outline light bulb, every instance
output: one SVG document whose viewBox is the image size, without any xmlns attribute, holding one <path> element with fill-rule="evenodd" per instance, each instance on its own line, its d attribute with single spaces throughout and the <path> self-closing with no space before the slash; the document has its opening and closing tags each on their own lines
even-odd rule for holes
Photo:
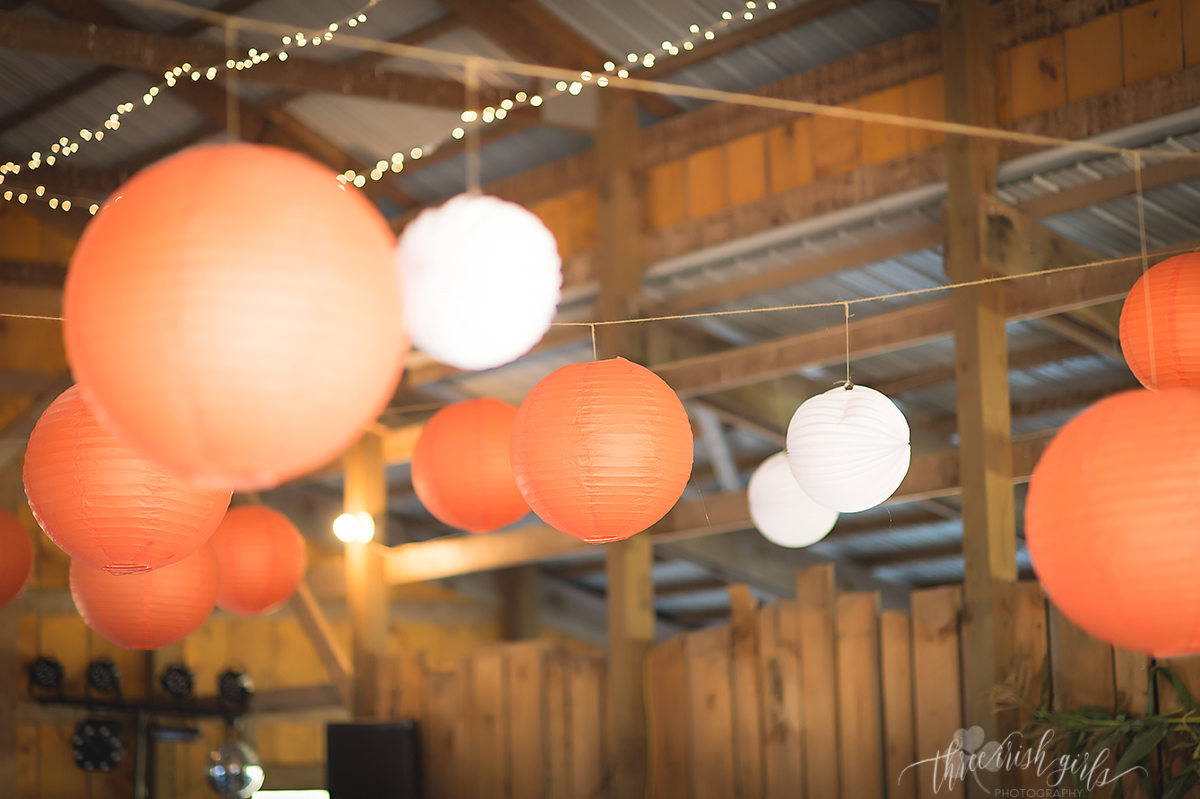
<svg viewBox="0 0 1200 799">
<path fill-rule="evenodd" d="M 347 543 L 355 541 L 358 536 L 358 530 L 359 524 L 357 519 L 352 514 L 344 513 L 337 517 L 333 523 L 333 531 L 336 537 L 340 540 Z"/>
</svg>

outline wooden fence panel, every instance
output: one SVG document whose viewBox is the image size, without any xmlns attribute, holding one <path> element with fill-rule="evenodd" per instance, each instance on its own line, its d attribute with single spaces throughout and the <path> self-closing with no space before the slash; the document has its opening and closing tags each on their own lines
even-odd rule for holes
<svg viewBox="0 0 1200 799">
<path fill-rule="evenodd" d="M 1047 604 L 1040 583 L 1023 581 L 1012 586 L 1011 605 L 1011 628 L 1013 632 L 1012 651 L 1013 659 L 1010 673 L 1007 677 L 1024 697 L 1024 701 L 1035 707 L 1040 704 L 1044 670 L 1048 653 L 1048 637 Z M 1047 777 L 1038 775 L 1035 768 L 1001 774 L 1004 787 L 1020 787 L 1033 790 L 1047 788 Z M 1026 710 L 1015 710 L 1002 715 L 999 728 L 1006 733 L 1022 730 L 1032 717 Z"/>
<path fill-rule="evenodd" d="M 453 799 L 461 795 L 459 787 L 457 758 L 465 755 L 465 746 L 459 740 L 459 719 L 463 711 L 460 700 L 461 686 L 460 674 L 453 672 L 435 672 L 425 675 L 424 682 L 426 689 L 420 722 L 424 786 L 429 799 Z"/>
<path fill-rule="evenodd" d="M 797 608 L 794 602 L 786 601 L 763 608 L 759 614 L 759 666 L 763 707 L 761 715 L 763 726 L 764 786 L 766 799 L 794 799 L 803 783 L 802 744 L 802 717 Z"/>
<path fill-rule="evenodd" d="M 689 698 L 691 706 L 690 721 L 692 792 L 693 799 L 728 799 L 734 795 L 733 726 L 730 680 L 730 628 L 722 626 L 687 634 L 685 647 L 688 669 Z"/>
<path fill-rule="evenodd" d="M 917 753 L 918 760 L 929 760 L 946 751 L 957 731 L 963 728 L 962 686 L 960 664 L 960 615 L 962 603 L 961 589 L 956 586 L 915 592 L 912 596 L 913 658 Z M 964 796 L 963 783 L 955 782 L 953 786 L 936 782 L 934 778 L 942 776 L 944 770 L 929 763 L 917 767 L 918 796 L 922 799 L 940 799 Z"/>
<path fill-rule="evenodd" d="M 503 692 L 504 676 L 504 659 L 500 648 L 488 648 L 480 651 L 472 660 L 470 670 L 472 699 L 471 730 L 475 784 L 474 795 L 480 799 L 496 799 L 509 797 L 508 763 L 505 734 L 507 730 Z"/>
<path fill-rule="evenodd" d="M 763 755 L 760 712 L 761 704 L 758 665 L 758 602 L 747 585 L 734 585 L 729 588 L 731 608 L 732 661 L 731 665 L 735 792 L 736 799 L 763 799 Z"/>
<path fill-rule="evenodd" d="M 912 650 L 912 629 L 909 615 L 903 611 L 889 610 L 883 612 L 880 621 L 880 653 L 884 719 L 885 775 L 885 795 L 890 799 L 917 799 L 916 769 L 907 768 L 916 762 L 914 735 Z"/>
<path fill-rule="evenodd" d="M 570 788 L 567 799 L 607 799 L 609 782 L 605 754 L 604 693 L 605 669 L 601 659 L 577 657 L 570 660 L 567 673 L 568 721 Z"/>
<path fill-rule="evenodd" d="M 654 746 L 654 795 L 656 799 L 689 799 L 691 793 L 689 699 L 685 647 L 686 636 L 676 636 L 654 648 L 649 660 L 651 693 L 650 699 Z"/>
<path fill-rule="evenodd" d="M 843 593 L 838 597 L 836 606 L 837 646 L 838 713 L 839 717 L 841 785 L 844 797 L 883 797 L 884 782 L 879 630 L 880 597 L 878 593 L 866 593 Z"/>
<path fill-rule="evenodd" d="M 1094 638 L 1074 625 L 1051 603 L 1049 616 L 1050 650 L 1053 692 L 1052 703 L 1055 710 L 1078 710 L 1091 705 L 1099 706 L 1109 713 L 1114 712 L 1116 704 L 1112 646 Z"/>
<path fill-rule="evenodd" d="M 839 799 L 838 754 L 839 732 L 835 627 L 835 584 L 832 564 L 824 564 L 799 571 L 797 579 L 798 625 L 803 698 L 805 773 L 808 799 Z"/>
<path fill-rule="evenodd" d="M 561 650 L 555 650 L 547 653 L 544 661 L 545 719 L 545 730 L 544 743 L 546 750 L 546 795 L 551 799 L 569 796 L 568 755 L 568 734 L 566 722 L 566 656 Z"/>
<path fill-rule="evenodd" d="M 503 647 L 507 665 L 506 705 L 508 709 L 505 733 L 511 756 L 511 796 L 515 799 L 540 799 L 544 796 L 545 754 L 543 743 L 544 697 L 543 644 L 535 640 Z"/>
</svg>

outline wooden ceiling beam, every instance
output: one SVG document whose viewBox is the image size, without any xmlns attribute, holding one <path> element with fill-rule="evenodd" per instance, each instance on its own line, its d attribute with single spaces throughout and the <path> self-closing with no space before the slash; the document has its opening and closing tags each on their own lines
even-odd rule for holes
<svg viewBox="0 0 1200 799">
<path fill-rule="evenodd" d="M 185 62 L 204 67 L 225 64 L 225 47 L 194 40 L 120 28 L 60 20 L 51 20 L 9 12 L 0 12 L 0 47 L 58 57 L 91 61 L 112 66 L 160 74 Z M 318 61 L 293 57 L 284 62 L 274 60 L 260 64 L 239 75 L 239 80 L 296 91 L 318 91 L 458 110 L 464 107 L 466 97 L 464 87 L 456 81 L 426 76 L 382 71 L 370 65 Z M 483 88 L 480 93 L 481 102 L 494 105 L 501 97 L 495 89 Z"/>
<path fill-rule="evenodd" d="M 443 4 L 467 24 L 495 42 L 518 59 L 531 63 L 582 71 L 601 72 L 604 63 L 611 59 L 586 38 L 535 0 L 510 0 L 504 3 L 493 0 L 444 0 Z M 665 118 L 680 113 L 680 109 L 665 96 L 640 93 L 639 102 L 658 117 Z"/>
<path fill-rule="evenodd" d="M 656 366 L 655 371 L 684 398 L 691 397 L 796 373 L 803 369 L 840 363 L 846 358 L 846 329 L 840 326 Z M 1122 298 L 1141 274 L 1140 258 L 1135 256 L 1095 267 L 1032 277 L 1007 284 L 1006 316 L 1013 321 L 1037 318 Z M 852 359 L 891 352 L 949 336 L 953 328 L 951 299 L 932 301 L 898 311 L 867 317 L 849 324 L 850 355 Z M 1167 257 L 1158 253 L 1152 261 Z"/>
<path fill-rule="evenodd" d="M 514 530 L 479 536 L 464 535 L 446 537 L 388 548 L 380 547 L 386 580 L 393 585 L 434 580 L 481 571 L 487 571 L 555 559 L 581 552 L 596 552 L 594 546 L 542 524 L 534 524 Z M 746 491 L 680 501 L 661 521 L 646 532 L 657 545 L 752 528 Z M 914 458 L 904 482 L 886 504 L 892 505 L 954 495 L 959 492 L 958 454 L 956 449 Z M 1013 443 L 1014 482 L 1026 482 L 1053 431 L 1048 431 L 1045 436 Z M 315 565 L 307 578 L 319 595 L 323 584 L 337 584 L 341 577 L 341 563 Z"/>
<path fill-rule="evenodd" d="M 1009 353 L 1009 371 L 1025 369 L 1045 364 L 1093 354 L 1092 349 L 1070 341 L 1066 341 L 1015 351 Z M 885 380 L 872 382 L 871 387 L 891 397 L 953 381 L 955 377 L 955 370 L 953 364 L 908 374 Z"/>
</svg>

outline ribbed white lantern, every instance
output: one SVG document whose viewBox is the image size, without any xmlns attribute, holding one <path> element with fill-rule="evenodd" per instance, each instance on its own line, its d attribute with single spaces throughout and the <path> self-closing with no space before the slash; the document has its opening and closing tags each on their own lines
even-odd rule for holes
<svg viewBox="0 0 1200 799">
<path fill-rule="evenodd" d="M 766 459 L 754 472 L 749 482 L 748 493 L 751 519 L 762 535 L 776 545 L 793 548 L 809 546 L 823 539 L 834 526 L 839 516 L 838 512 L 817 504 L 798 485 L 789 467 L 786 452 L 780 452 Z"/>
<path fill-rule="evenodd" d="M 515 360 L 539 342 L 552 323 L 561 294 L 562 277 L 561 262 L 555 238 L 538 217 L 521 206 L 495 197 L 459 195 L 437 208 L 425 210 L 403 231 L 395 256 L 403 285 L 406 323 L 414 345 L 438 361 L 467 371 L 493 368 Z"/>
<path fill-rule="evenodd" d="M 788 462 L 798 484 L 813 500 L 826 507 L 842 512 L 862 511 L 881 503 L 895 491 L 907 473 L 910 460 L 909 427 L 905 417 L 893 401 L 879 392 L 863 386 L 840 386 L 804 401 L 789 423 L 787 439 Z"/>
</svg>

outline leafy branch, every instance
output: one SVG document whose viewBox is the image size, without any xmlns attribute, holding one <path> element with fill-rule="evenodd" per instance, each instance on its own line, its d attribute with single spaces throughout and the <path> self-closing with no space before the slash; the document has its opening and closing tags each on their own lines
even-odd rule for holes
<svg viewBox="0 0 1200 799">
<path fill-rule="evenodd" d="M 1166 666 L 1153 666 L 1147 676 L 1153 686 L 1156 674 L 1162 674 L 1178 699 L 1179 709 L 1154 714 L 1154 691 L 1149 691 L 1145 716 L 1138 717 L 1122 712 L 1114 714 L 1096 704 L 1074 711 L 1055 711 L 1050 708 L 1048 659 L 1043 669 L 1040 702 L 1036 708 L 1026 699 L 1025 694 L 1014 685 L 998 686 L 993 698 L 998 710 L 1023 709 L 1032 717 L 1023 731 L 1027 744 L 1053 730 L 1054 756 L 1065 756 L 1077 763 L 1086 756 L 1093 763 L 1107 748 L 1116 759 L 1115 775 L 1137 768 L 1146 796 L 1156 799 L 1179 799 L 1190 789 L 1200 783 L 1200 710 L 1186 685 Z M 1090 795 L 1089 787 L 1083 774 L 1072 771 L 1075 788 L 1083 798 Z M 1111 799 L 1124 799 L 1124 779 L 1111 784 Z M 1161 750 L 1161 791 L 1157 790 L 1153 777 Z"/>
</svg>

